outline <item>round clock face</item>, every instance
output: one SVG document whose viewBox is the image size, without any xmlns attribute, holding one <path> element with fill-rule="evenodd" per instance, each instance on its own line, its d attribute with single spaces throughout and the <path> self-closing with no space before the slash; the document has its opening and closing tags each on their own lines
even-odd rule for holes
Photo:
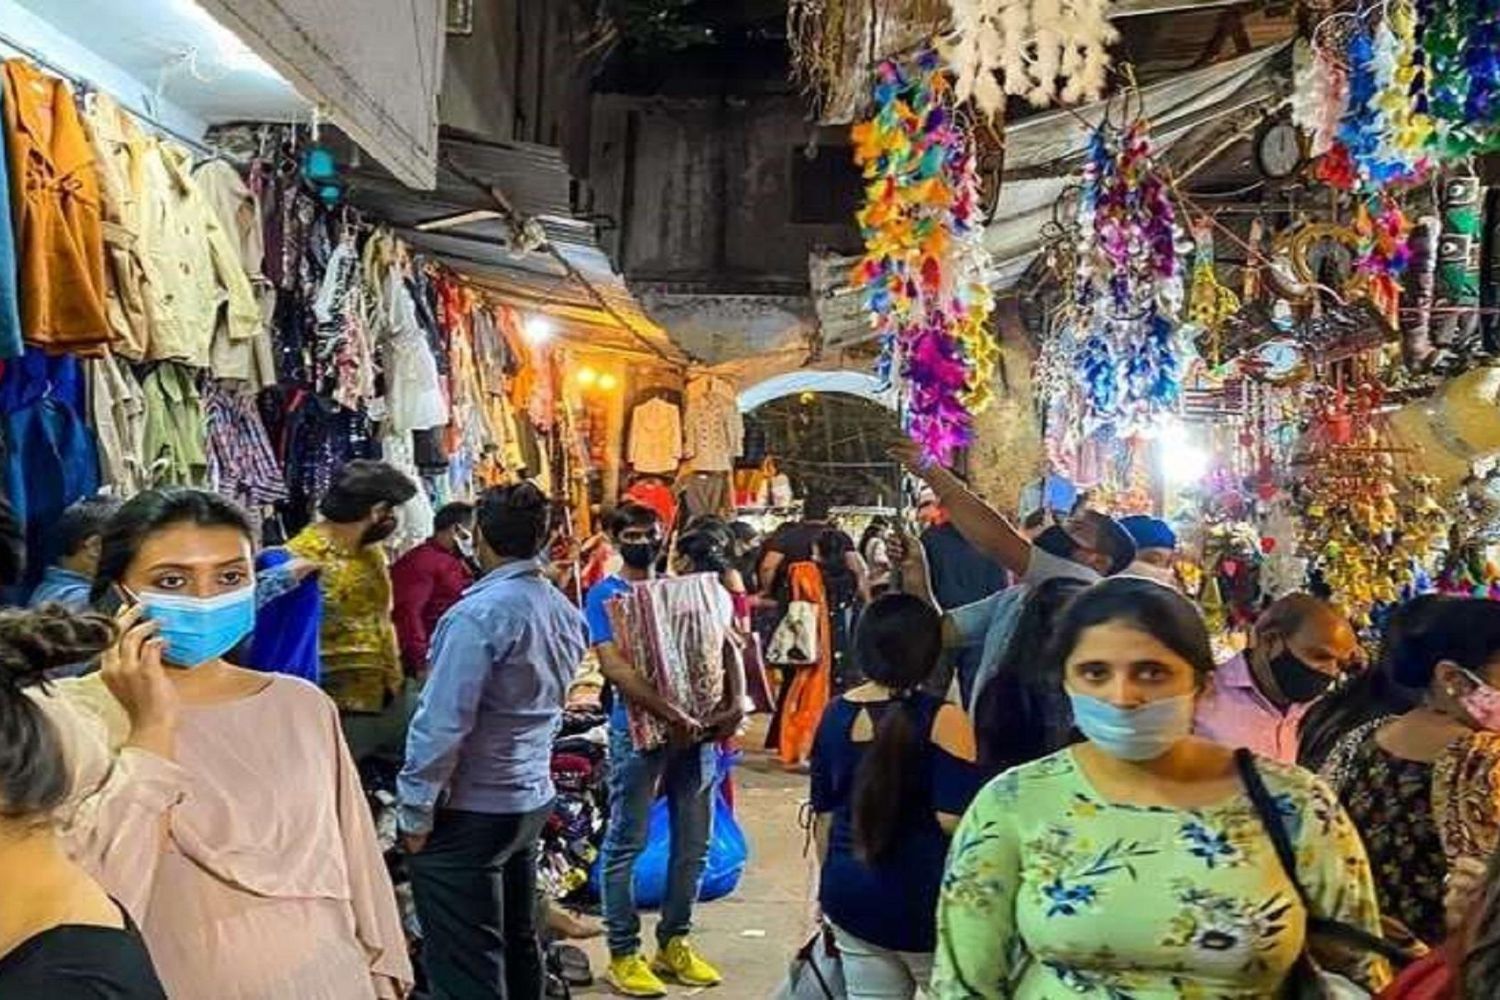
<svg viewBox="0 0 1500 1000">
<path fill-rule="evenodd" d="M 1300 138 L 1296 127 L 1289 122 L 1281 121 L 1272 124 L 1261 133 L 1256 150 L 1256 158 L 1260 169 L 1268 177 L 1278 180 L 1292 176 L 1302 163 L 1302 150 Z"/>
</svg>

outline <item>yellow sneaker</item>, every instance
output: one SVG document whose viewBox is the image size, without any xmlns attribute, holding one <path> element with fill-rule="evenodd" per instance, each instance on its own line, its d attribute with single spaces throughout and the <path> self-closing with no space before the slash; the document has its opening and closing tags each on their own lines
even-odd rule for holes
<svg viewBox="0 0 1500 1000">
<path fill-rule="evenodd" d="M 658 998 L 667 996 L 667 988 L 641 954 L 612 959 L 605 980 L 618 994 L 633 998 Z"/>
<path fill-rule="evenodd" d="M 694 988 L 705 988 L 719 986 L 723 981 L 719 972 L 694 951 L 686 936 L 672 939 L 660 951 L 651 966 L 652 971 L 685 987 Z"/>
</svg>

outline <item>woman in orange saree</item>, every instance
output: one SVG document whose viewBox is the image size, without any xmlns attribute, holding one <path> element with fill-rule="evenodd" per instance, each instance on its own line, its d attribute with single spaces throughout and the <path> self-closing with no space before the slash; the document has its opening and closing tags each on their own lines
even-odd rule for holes
<svg viewBox="0 0 1500 1000">
<path fill-rule="evenodd" d="M 832 694 L 832 646 L 831 623 L 822 572 L 817 563 L 807 561 L 793 564 L 787 574 L 791 600 L 812 603 L 818 607 L 818 663 L 798 669 L 780 706 L 779 753 L 783 764 L 790 768 L 800 767 L 809 761 L 815 734 Z"/>
</svg>

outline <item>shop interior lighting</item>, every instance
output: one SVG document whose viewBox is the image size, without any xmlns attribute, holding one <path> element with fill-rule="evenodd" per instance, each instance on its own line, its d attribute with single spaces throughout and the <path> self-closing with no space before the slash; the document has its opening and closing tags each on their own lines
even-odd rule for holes
<svg viewBox="0 0 1500 1000">
<path fill-rule="evenodd" d="M 523 333 L 528 342 L 534 345 L 538 345 L 548 342 L 552 337 L 555 331 L 554 323 L 546 316 L 534 314 L 527 317 L 523 326 Z"/>
</svg>

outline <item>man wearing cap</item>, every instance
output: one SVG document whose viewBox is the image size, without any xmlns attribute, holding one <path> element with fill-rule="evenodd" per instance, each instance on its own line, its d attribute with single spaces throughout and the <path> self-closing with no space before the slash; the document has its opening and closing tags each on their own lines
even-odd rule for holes
<svg viewBox="0 0 1500 1000">
<path fill-rule="evenodd" d="M 951 650 L 978 648 L 982 650 L 980 667 L 969 694 L 976 693 L 995 670 L 1014 631 L 1028 587 L 1065 576 L 1088 584 L 1125 570 L 1135 559 L 1136 547 L 1128 532 L 1114 519 L 1095 511 L 1081 510 L 1044 529 L 1031 541 L 1011 521 L 969 490 L 955 474 L 927 460 L 918 447 L 906 441 L 893 449 L 893 455 L 932 489 L 954 526 L 978 551 L 1019 578 L 1020 584 L 967 606 L 945 610 L 932 593 L 926 556 L 921 546 L 898 541 L 892 554 L 901 566 L 905 591 L 929 601 L 944 612 L 944 643 Z"/>
<path fill-rule="evenodd" d="M 1126 573 L 1147 578 L 1176 589 L 1181 589 L 1175 570 L 1177 551 L 1177 537 L 1170 525 L 1162 519 L 1144 515 L 1134 515 L 1122 519 L 1120 523 L 1131 536 L 1137 548 L 1136 560 L 1127 568 Z"/>
</svg>

